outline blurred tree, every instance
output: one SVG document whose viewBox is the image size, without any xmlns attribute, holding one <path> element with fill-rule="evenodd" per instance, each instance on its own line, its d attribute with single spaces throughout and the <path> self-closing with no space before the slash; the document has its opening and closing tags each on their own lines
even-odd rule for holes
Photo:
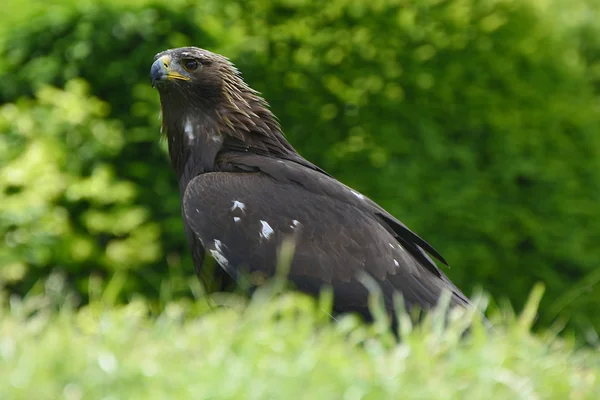
<svg viewBox="0 0 600 400">
<path fill-rule="evenodd" d="M 82 279 L 91 270 L 114 271 L 107 244 L 112 240 L 124 240 L 123 253 L 131 257 L 128 293 L 139 291 L 152 296 L 170 271 L 192 271 L 183 239 L 175 181 L 158 140 L 158 103 L 145 78 L 154 53 L 169 47 L 195 44 L 227 55 L 236 63 L 251 86 L 262 91 L 281 120 L 290 140 L 305 156 L 383 205 L 437 247 L 454 267 L 447 273 L 465 290 L 479 284 L 497 297 L 506 296 L 519 307 L 535 281 L 541 280 L 549 287 L 541 311 L 545 323 L 560 315 L 570 318 L 578 326 L 600 328 L 600 319 L 594 311 L 600 299 L 597 240 L 600 235 L 598 196 L 600 192 L 600 119 L 597 100 L 600 65 L 599 23 L 593 18 L 596 1 L 549 1 L 467 0 L 406 2 L 398 0 L 334 0 L 325 3 L 300 0 L 208 0 L 198 4 L 185 1 L 143 3 L 102 1 L 94 4 L 64 0 L 49 9 L 21 6 L 23 15 L 6 20 L 0 33 L 0 96 L 5 103 L 35 94 L 44 83 L 62 87 L 74 77 L 89 82 L 91 93 L 111 107 L 75 129 L 89 130 L 93 119 L 121 132 L 118 152 L 100 139 L 91 158 L 74 173 L 59 158 L 48 158 L 47 165 L 65 176 L 63 192 L 44 192 L 43 186 L 19 187 L 0 174 L 4 200 L 18 202 L 25 191 L 62 210 L 64 226 L 78 226 L 81 237 L 95 244 L 88 258 L 69 263 Z M 57 266 L 66 265 L 51 242 L 25 240 L 15 247 L 13 232 L 22 223 L 1 224 L 5 238 L 0 251 L 23 271 L 34 264 L 22 289 Z M 17 119 L 5 118 L 0 148 L 13 170 L 34 168 L 22 160 L 38 135 L 24 135 Z M 129 196 L 107 205 L 84 197 L 74 201 L 66 195 L 77 180 L 91 182 L 95 179 L 107 186 L 125 184 L 132 188 Z M 40 137 L 58 128 L 34 118 L 40 111 L 63 107 L 58 103 L 43 103 L 45 88 L 36 101 L 5 106 L 3 115 L 17 109 L 36 126 Z M 64 145 L 63 152 L 83 157 L 87 141 Z M 131 221 L 150 228 L 144 243 L 131 238 L 136 229 Z M 25 252 L 50 254 L 32 264 Z M 57 229 L 59 240 L 76 243 L 62 228 Z M 49 157 L 57 151 L 45 146 L 40 152 Z M 126 226 L 110 232 L 111 221 Z M 152 260 L 140 254 L 148 244 Z M 66 130 L 64 122 L 53 117 L 56 124 Z M 87 100 L 79 91 L 83 109 Z M 79 177 L 71 184 L 67 177 Z"/>
<path fill-rule="evenodd" d="M 119 154 L 125 143 L 123 125 L 117 121 L 106 119 L 109 105 L 95 98 L 88 97 L 87 85 L 80 81 L 69 81 L 64 91 L 47 86 L 40 89 L 35 101 L 23 100 L 0 107 L 0 128 L 4 133 L 0 150 L 3 159 L 11 160 L 0 169 L 0 230 L 3 234 L 4 242 L 0 252 L 3 267 L 0 274 L 6 280 L 13 281 L 23 280 L 26 288 L 47 272 L 49 266 L 65 269 L 72 278 L 85 282 L 91 272 L 110 273 L 120 269 L 132 269 L 159 261 L 161 254 L 158 225 L 150 219 L 151 215 L 146 208 L 135 204 L 137 189 L 135 184 L 116 175 L 114 168 L 107 160 Z M 133 280 L 129 289 L 139 289 Z"/>
</svg>

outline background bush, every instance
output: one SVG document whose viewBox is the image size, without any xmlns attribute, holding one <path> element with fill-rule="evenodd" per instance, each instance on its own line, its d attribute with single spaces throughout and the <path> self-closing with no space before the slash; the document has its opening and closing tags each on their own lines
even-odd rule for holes
<svg viewBox="0 0 600 400">
<path fill-rule="evenodd" d="M 200 3 L 183 1 L 104 1 L 93 3 L 65 0 L 50 5 L 33 1 L 7 2 L 9 11 L 0 17 L 0 94 L 3 105 L 0 110 L 0 233 L 0 276 L 21 294 L 54 269 L 62 270 L 85 299 L 90 275 L 109 278 L 117 272 L 125 283 L 124 297 L 140 292 L 153 299 L 166 291 L 175 297 L 186 293 L 184 282 L 194 274 L 182 232 L 177 187 L 159 135 L 158 96 L 150 87 L 147 74 L 154 54 L 168 47 L 196 45 L 228 55 L 243 72 L 247 82 L 266 96 L 291 141 L 302 154 L 353 187 L 370 196 L 432 243 L 452 263 L 448 275 L 469 294 L 476 285 L 520 307 L 536 280 L 547 284 L 547 293 L 540 310 L 543 323 L 567 318 L 579 329 L 600 329 L 600 272 L 598 268 L 600 229 L 600 120 L 598 94 L 600 79 L 600 34 L 596 1 L 430 0 L 420 2 L 333 0 L 326 3 L 300 0 L 207 0 Z"/>
</svg>

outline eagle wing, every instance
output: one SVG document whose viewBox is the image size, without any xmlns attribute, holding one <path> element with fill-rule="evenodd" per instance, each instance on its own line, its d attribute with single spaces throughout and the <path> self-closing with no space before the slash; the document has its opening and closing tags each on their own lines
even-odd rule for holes
<svg viewBox="0 0 600 400">
<path fill-rule="evenodd" d="M 291 239 L 295 245 L 288 278 L 298 289 L 310 293 L 317 293 L 325 283 L 333 287 L 335 312 L 354 311 L 368 316 L 368 292 L 359 279 L 362 272 L 370 275 L 381 287 L 386 307 L 393 308 L 393 292 L 401 293 L 408 308 L 416 304 L 424 309 L 435 305 L 444 289 L 452 292 L 451 303 L 466 305 L 469 301 L 444 275 L 423 250 L 423 246 L 434 251 L 429 245 L 371 200 L 327 175 L 293 161 L 251 156 L 244 156 L 243 161 L 230 156 L 231 165 L 243 166 L 244 172 L 214 172 L 202 174 L 193 179 L 186 188 L 183 199 L 184 222 L 207 251 L 224 270 L 236 280 L 257 274 L 269 277 L 275 273 L 279 248 L 284 240 Z"/>
</svg>

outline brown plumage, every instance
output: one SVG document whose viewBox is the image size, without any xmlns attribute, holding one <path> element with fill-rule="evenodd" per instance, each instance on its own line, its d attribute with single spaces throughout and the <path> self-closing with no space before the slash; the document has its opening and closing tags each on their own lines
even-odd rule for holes
<svg viewBox="0 0 600 400">
<path fill-rule="evenodd" d="M 451 292 L 451 305 L 468 306 L 469 301 L 438 268 L 426 252 L 447 263 L 431 246 L 371 200 L 334 179 L 323 170 L 301 157 L 285 138 L 277 120 L 262 97 L 245 83 L 236 69 L 226 58 L 199 48 L 189 47 L 164 51 L 157 55 L 151 69 L 152 81 L 159 91 L 163 118 L 163 131 L 167 137 L 171 162 L 179 180 L 185 228 L 197 272 L 201 272 L 207 254 L 232 278 L 240 281 L 243 272 L 270 276 L 274 273 L 279 246 L 287 238 L 292 238 L 296 244 L 288 279 L 300 290 L 315 295 L 326 284 L 334 290 L 334 308 L 336 312 L 356 312 L 368 318 L 368 292 L 361 282 L 360 274 L 368 274 L 381 287 L 386 307 L 392 311 L 394 292 L 402 294 L 407 308 L 417 305 L 425 310 L 436 304 L 444 290 Z"/>
</svg>

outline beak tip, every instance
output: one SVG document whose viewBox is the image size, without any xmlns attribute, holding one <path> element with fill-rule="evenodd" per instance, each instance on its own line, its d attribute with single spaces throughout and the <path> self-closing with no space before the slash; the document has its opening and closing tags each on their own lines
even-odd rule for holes
<svg viewBox="0 0 600 400">
<path fill-rule="evenodd" d="M 165 80 L 168 74 L 168 70 L 163 60 L 157 59 L 152 65 L 150 71 L 150 75 L 152 87 L 156 87 L 156 83 L 159 81 Z"/>
</svg>

